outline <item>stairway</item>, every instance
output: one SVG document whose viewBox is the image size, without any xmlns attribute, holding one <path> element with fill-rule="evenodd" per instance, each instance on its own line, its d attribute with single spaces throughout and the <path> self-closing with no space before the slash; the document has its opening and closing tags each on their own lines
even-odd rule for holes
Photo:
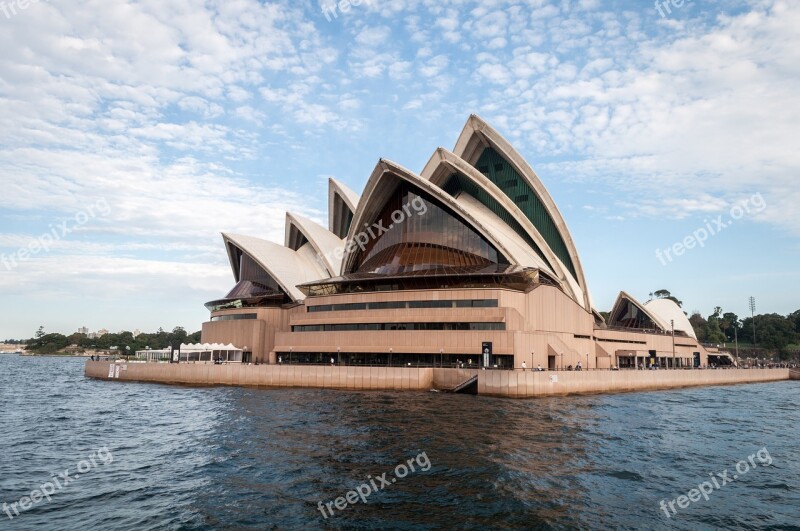
<svg viewBox="0 0 800 531">
<path fill-rule="evenodd" d="M 455 387 L 448 392 L 463 394 L 471 394 L 476 395 L 478 390 L 478 375 L 476 374 L 460 384 Z"/>
</svg>

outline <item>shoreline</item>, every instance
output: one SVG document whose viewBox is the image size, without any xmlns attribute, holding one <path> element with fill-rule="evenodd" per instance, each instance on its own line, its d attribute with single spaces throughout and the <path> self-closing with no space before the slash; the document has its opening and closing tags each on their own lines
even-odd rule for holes
<svg viewBox="0 0 800 531">
<path fill-rule="evenodd" d="M 554 372 L 481 370 L 471 369 L 331 366 L 287 365 L 222 365 L 200 364 L 134 363 L 86 360 L 85 377 L 103 380 L 157 383 L 171 385 L 208 386 L 233 386 L 267 388 L 307 388 L 370 391 L 451 391 L 458 387 L 471 384 L 470 394 L 510 398 L 523 398 L 591 394 L 603 394 L 781 381 L 800 379 L 800 373 L 786 369 L 674 370 L 646 371 L 562 371 Z"/>
</svg>

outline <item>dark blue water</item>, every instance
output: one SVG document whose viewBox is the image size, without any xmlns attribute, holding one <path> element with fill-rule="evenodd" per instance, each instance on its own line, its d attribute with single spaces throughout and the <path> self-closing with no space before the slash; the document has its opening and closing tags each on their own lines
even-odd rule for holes
<svg viewBox="0 0 800 531">
<path fill-rule="evenodd" d="M 266 529 L 331 528 L 354 529 L 615 528 L 638 529 L 798 529 L 800 519 L 800 382 L 791 382 L 646 393 L 544 399 L 520 401 L 429 393 L 362 392 L 179 387 L 85 380 L 82 360 L 0 356 L 0 456 L 0 497 L 14 518 L 0 512 L 0 529 Z M 703 498 L 666 515 L 658 504 L 675 500 L 727 468 L 729 481 L 738 463 L 753 456 L 747 472 Z M 323 518 L 317 502 L 331 502 L 384 473 L 386 486 L 360 500 Z M 22 511 L 19 502 L 49 481 L 56 491 Z M 396 466 L 411 459 L 416 471 L 396 478 Z M 51 477 L 68 470 L 69 483 L 56 489 Z M 17 502 L 18 517 L 9 506 Z"/>
</svg>

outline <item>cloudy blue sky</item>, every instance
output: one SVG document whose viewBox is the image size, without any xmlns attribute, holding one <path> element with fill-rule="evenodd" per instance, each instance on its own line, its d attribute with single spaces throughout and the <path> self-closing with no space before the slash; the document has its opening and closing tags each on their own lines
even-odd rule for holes
<svg viewBox="0 0 800 531">
<path fill-rule="evenodd" d="M 793 1 L 688 0 L 681 6 L 658 9 L 651 1 L 439 0 L 372 0 L 325 17 L 328 0 L 269 2 L 250 0 L 93 1 L 43 0 L 27 4 L 6 0 L 0 6 L 0 309 L 0 337 L 30 337 L 38 326 L 68 334 L 81 326 L 112 329 L 199 328 L 208 315 L 202 304 L 223 295 L 234 284 L 219 233 L 227 230 L 283 242 L 284 210 L 326 221 L 327 177 L 333 176 L 360 192 L 379 156 L 419 171 L 437 146 L 452 147 L 470 112 L 490 122 L 529 160 L 559 206 L 579 249 L 596 307 L 607 311 L 622 288 L 643 300 L 654 290 L 666 287 L 684 301 L 686 310 L 709 314 L 715 305 L 745 315 L 748 295 L 756 296 L 759 312 L 789 313 L 800 308 L 800 185 L 800 3 Z M 655 250 L 669 248 L 720 218 L 727 228 L 679 256 L 659 259 Z"/>
</svg>

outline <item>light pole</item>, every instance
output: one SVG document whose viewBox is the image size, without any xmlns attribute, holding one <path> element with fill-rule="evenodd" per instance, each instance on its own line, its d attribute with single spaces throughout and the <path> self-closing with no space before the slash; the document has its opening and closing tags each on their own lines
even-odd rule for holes
<svg viewBox="0 0 800 531">
<path fill-rule="evenodd" d="M 560 366 L 561 364 L 561 370 L 565 369 L 564 368 L 563 361 L 563 352 L 560 352 L 560 357 L 561 361 Z"/>
<path fill-rule="evenodd" d="M 741 365 L 741 361 L 739 357 L 738 342 L 738 329 L 739 323 L 738 319 L 732 324 L 734 324 L 735 342 L 735 348 L 736 352 L 737 364 L 740 366 L 736 368 L 741 368 L 740 365 Z"/>
<path fill-rule="evenodd" d="M 337 362 L 341 367 L 341 362 L 340 347 L 337 347 Z"/>
<path fill-rule="evenodd" d="M 675 345 L 674 324 L 674 320 L 671 320 L 672 342 L 672 368 L 675 369 Z"/>
<path fill-rule="evenodd" d="M 443 348 L 440 348 L 440 367 L 444 368 L 443 367 Z"/>
<path fill-rule="evenodd" d="M 749 307 L 751 311 L 751 315 L 753 330 L 753 351 L 755 357 L 756 337 L 756 328 L 754 316 L 755 308 L 756 308 L 755 303 L 755 299 L 752 295 L 749 298 Z"/>
<path fill-rule="evenodd" d="M 586 369 L 588 372 L 589 368 L 589 354 L 587 351 L 586 356 Z"/>
<path fill-rule="evenodd" d="M 393 351 L 393 348 L 390 347 L 389 350 L 389 365 L 391 368 L 391 359 Z"/>
</svg>

